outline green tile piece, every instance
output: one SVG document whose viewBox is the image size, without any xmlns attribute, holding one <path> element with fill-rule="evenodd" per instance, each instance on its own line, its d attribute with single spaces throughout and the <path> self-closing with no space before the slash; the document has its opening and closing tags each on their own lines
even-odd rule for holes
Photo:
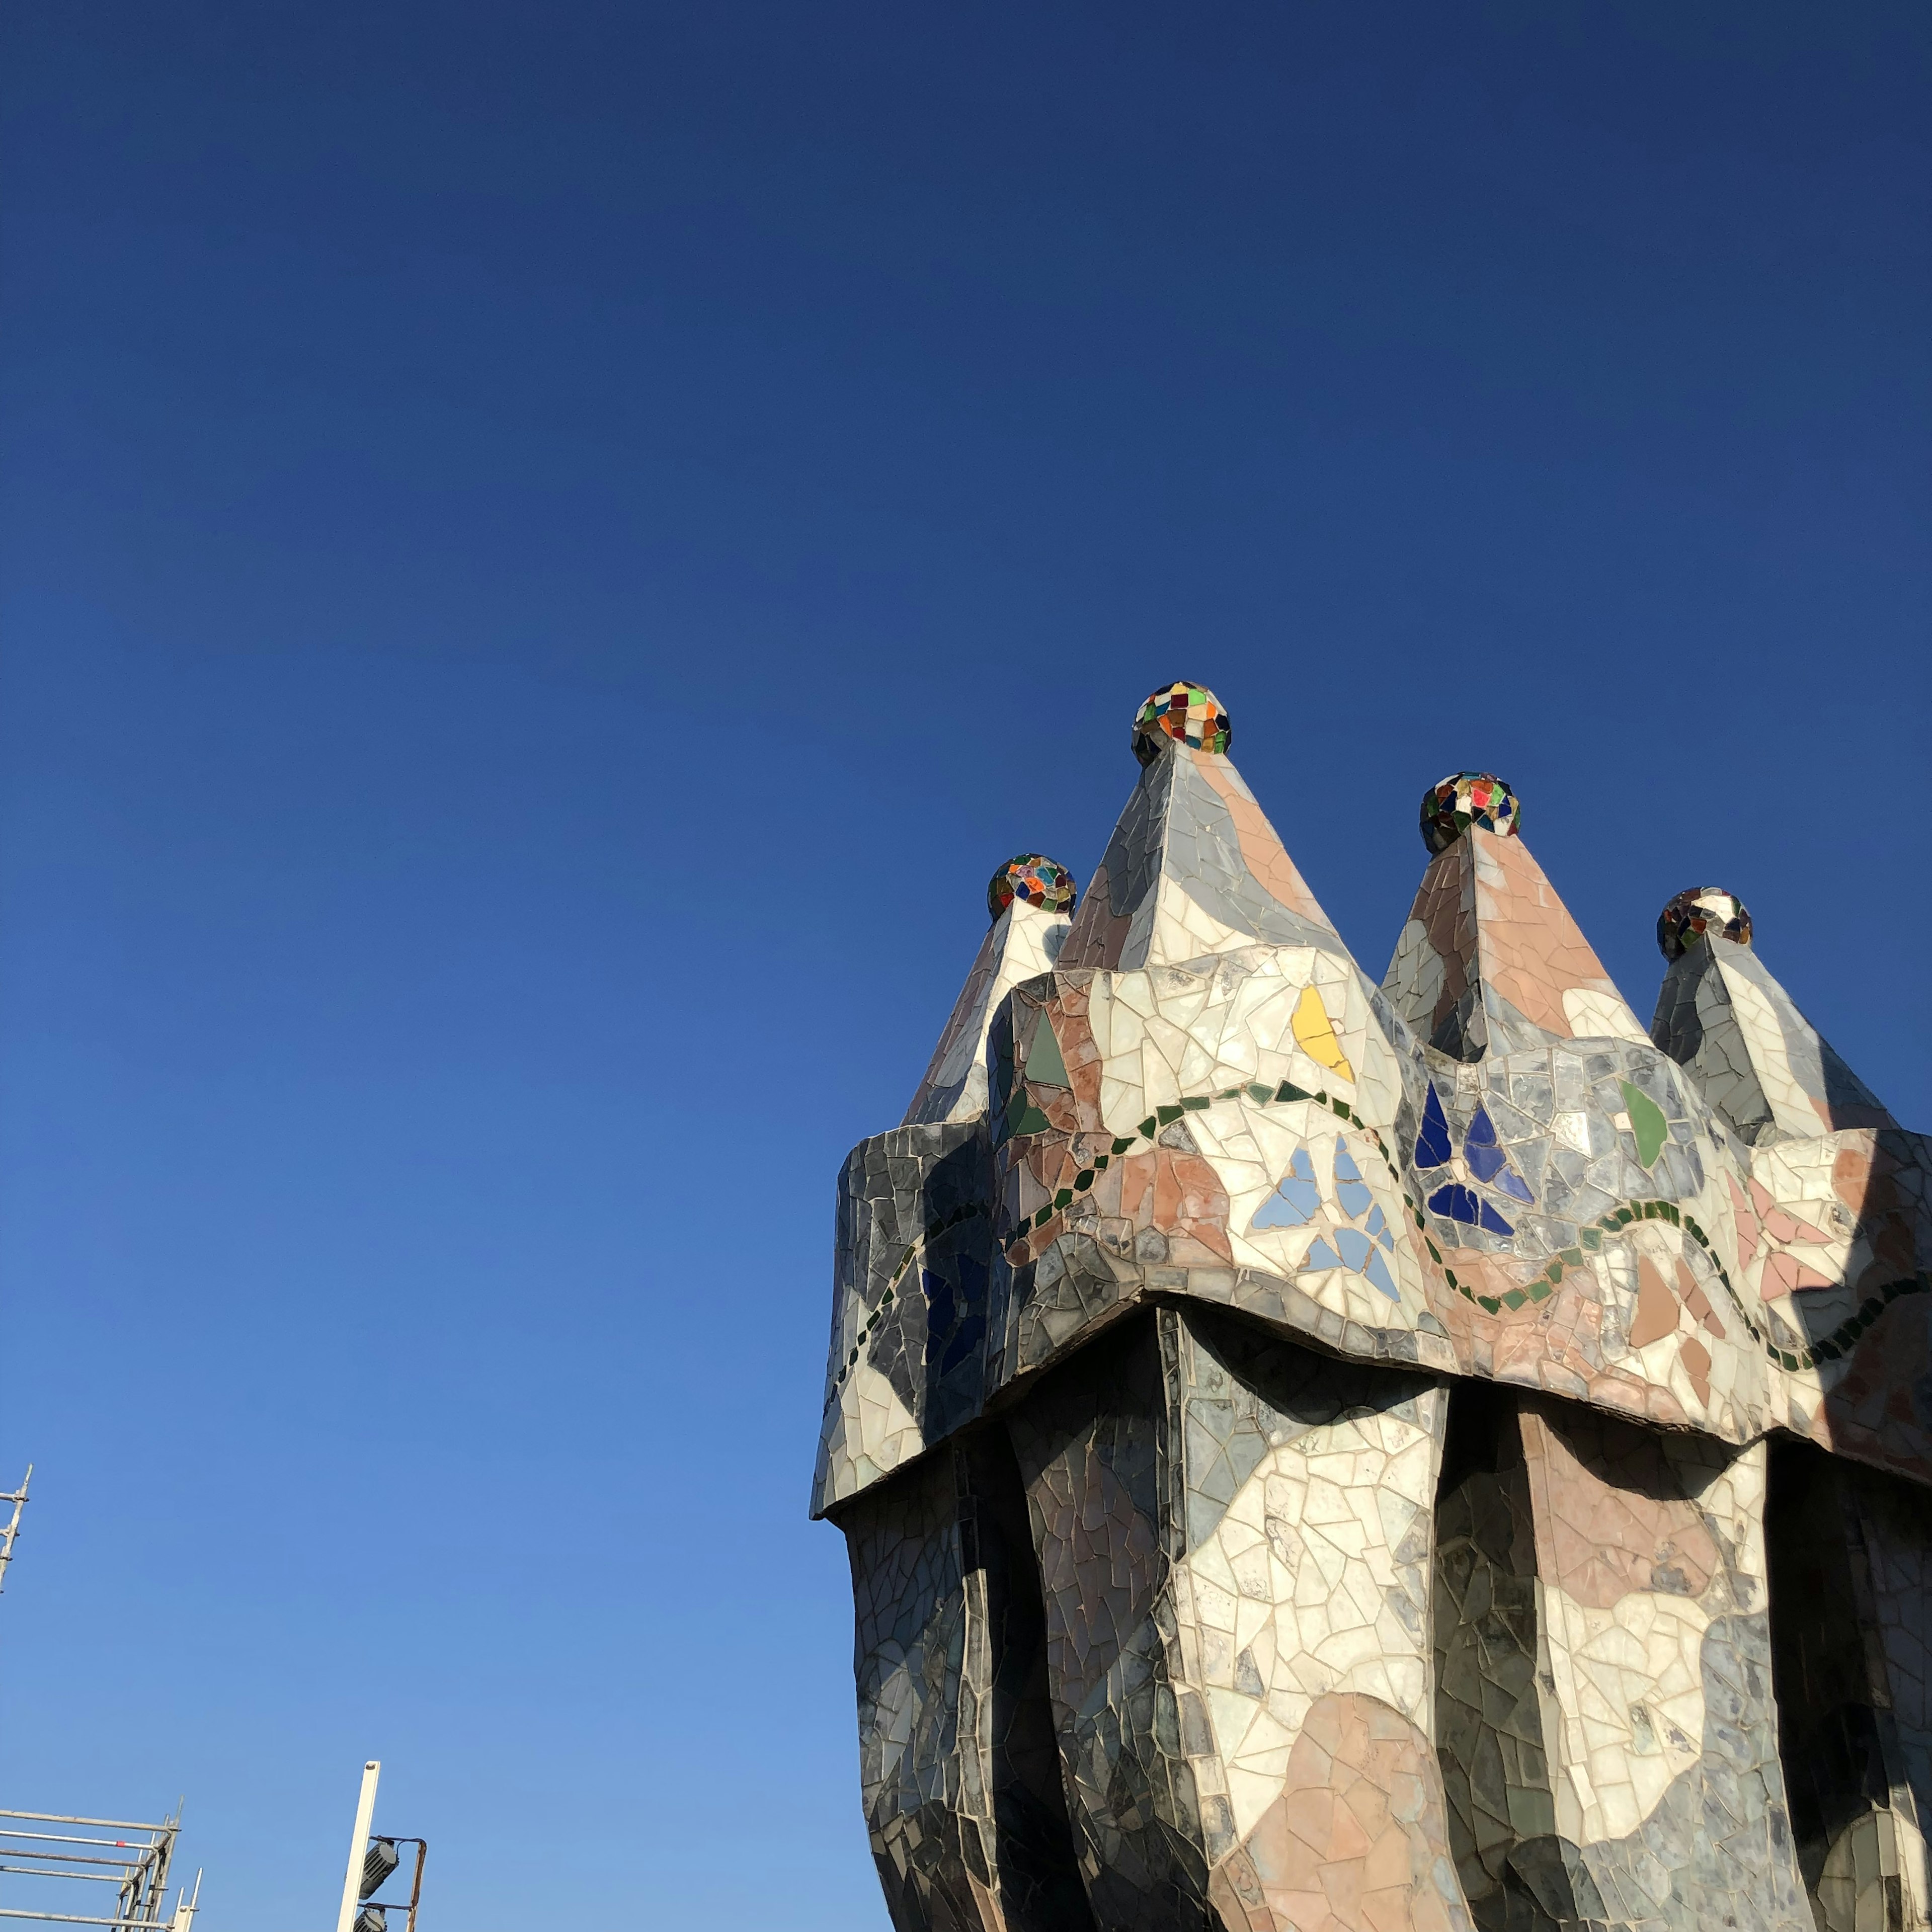
<svg viewBox="0 0 1932 1932">
<path fill-rule="evenodd" d="M 1532 1283 L 1528 1291 L 1528 1299 L 1534 1302 L 1540 1302 L 1547 1298 L 1553 1292 L 1553 1286 L 1545 1280 L 1540 1280 Z"/>
<path fill-rule="evenodd" d="M 1628 1080 L 1620 1083 L 1625 1106 L 1630 1118 L 1640 1165 L 1648 1172 L 1654 1166 L 1669 1136 L 1668 1123 L 1664 1113 L 1654 1101 Z"/>
<path fill-rule="evenodd" d="M 1168 1102 L 1158 1106 L 1154 1118 L 1158 1125 L 1163 1126 L 1171 1124 L 1180 1118 L 1184 1110 L 1183 1106 Z"/>
<path fill-rule="evenodd" d="M 1475 1298 L 1479 1305 L 1492 1314 L 1499 1312 L 1502 1304 L 1498 1299 L 1487 1296 L 1479 1295 Z"/>
<path fill-rule="evenodd" d="M 1513 1311 L 1520 1309 L 1525 1303 L 1528 1298 L 1521 1288 L 1513 1288 L 1503 1294 L 1502 1301 Z"/>
<path fill-rule="evenodd" d="M 1590 1252 L 1600 1252 L 1602 1246 L 1602 1236 L 1599 1230 L 1593 1227 L 1582 1229 L 1580 1233 L 1580 1241 L 1583 1249 Z"/>
<path fill-rule="evenodd" d="M 1184 1111 L 1200 1111 L 1207 1109 L 1212 1104 L 1208 1096 L 1186 1096 L 1180 1104 Z"/>
<path fill-rule="evenodd" d="M 1160 1124 L 1156 1116 L 1150 1114 L 1138 1124 L 1138 1133 L 1141 1138 L 1151 1139 L 1156 1132 Z"/>
<path fill-rule="evenodd" d="M 1111 1151 L 1114 1156 L 1126 1153 L 1134 1145 L 1136 1136 L 1115 1136 L 1112 1142 Z"/>
<path fill-rule="evenodd" d="M 1063 1054 L 1048 1016 L 1042 1012 L 1027 1057 L 1024 1070 L 1026 1079 L 1033 1083 L 1062 1088 L 1071 1088 Z"/>
<path fill-rule="evenodd" d="M 1033 1226 L 1036 1228 L 1043 1226 L 1052 1218 L 1054 1210 L 1049 1204 L 1041 1208 L 1033 1216 Z"/>
<path fill-rule="evenodd" d="M 1063 1209 L 1070 1204 L 1074 1197 L 1073 1190 L 1068 1187 L 1062 1187 L 1057 1190 L 1053 1198 L 1052 1205 L 1056 1210 Z"/>
</svg>

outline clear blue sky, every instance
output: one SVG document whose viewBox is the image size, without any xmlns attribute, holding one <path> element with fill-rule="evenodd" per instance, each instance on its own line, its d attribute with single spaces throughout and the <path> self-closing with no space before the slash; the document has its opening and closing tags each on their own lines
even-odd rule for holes
<svg viewBox="0 0 1932 1932">
<path fill-rule="evenodd" d="M 0 1802 L 147 1815 L 184 1792 L 209 1932 L 328 1932 L 360 1762 L 386 1760 L 380 1822 L 434 1841 L 424 1932 L 610 1924 L 883 1932 L 857 1802 L 842 1541 L 804 1519 L 828 1312 L 832 1177 L 850 1143 L 897 1120 L 983 926 L 986 876 L 1019 848 L 1090 871 L 1132 779 L 1130 713 L 1156 681 L 1204 680 L 1232 710 L 1236 758 L 1358 956 L 1379 975 L 1424 863 L 1415 801 L 1446 770 L 1492 767 L 1523 795 L 1528 838 L 1642 1016 L 1655 998 L 1654 915 L 1686 884 L 1741 892 L 1772 970 L 1903 1118 L 1932 1128 L 1925 867 L 1932 449 L 1932 13 L 1911 4 L 998 5 L 13 3 L 0 28 L 0 1483 L 39 1463 L 28 1529 L 0 1607 Z"/>
</svg>

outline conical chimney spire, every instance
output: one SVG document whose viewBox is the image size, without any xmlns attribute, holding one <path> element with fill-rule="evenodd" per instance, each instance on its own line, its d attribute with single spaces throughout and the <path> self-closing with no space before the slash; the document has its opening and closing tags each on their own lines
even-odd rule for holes
<svg viewBox="0 0 1932 1932">
<path fill-rule="evenodd" d="M 1206 688 L 1184 681 L 1155 692 L 1140 708 L 1132 746 L 1143 768 L 1067 935 L 1059 964 L 1125 970 L 1181 963 L 1258 944 L 1316 946 L 1347 957 L 1347 950 L 1226 753 L 1232 727 L 1226 712 Z"/>
<path fill-rule="evenodd" d="M 1672 898 L 1659 918 L 1657 936 L 1668 964 L 1651 1031 L 1656 1044 L 1696 1077 L 1712 1107 L 1742 1139 L 1754 1146 L 1856 1127 L 1891 1127 L 1896 1124 L 1887 1110 L 1806 1018 L 1752 948 L 1752 922 L 1741 901 L 1720 887 L 1690 888 Z"/>
<path fill-rule="evenodd" d="M 1465 1061 L 1570 1037 L 1646 1038 L 1640 1025 L 1520 835 L 1520 804 L 1508 785 L 1490 774 L 1464 772 L 1447 778 L 1424 795 L 1422 835 L 1432 854 L 1382 986 L 1396 1011 L 1433 1048 Z"/>
<path fill-rule="evenodd" d="M 994 874 L 988 888 L 988 905 L 993 920 L 949 1018 L 926 1074 L 901 1124 L 907 1126 L 972 1119 L 987 1109 L 985 1043 L 992 1016 L 1011 988 L 1052 968 L 1065 938 L 1077 894 L 1073 875 L 1056 862 L 1039 854 L 1024 854 L 1009 861 Z"/>
</svg>

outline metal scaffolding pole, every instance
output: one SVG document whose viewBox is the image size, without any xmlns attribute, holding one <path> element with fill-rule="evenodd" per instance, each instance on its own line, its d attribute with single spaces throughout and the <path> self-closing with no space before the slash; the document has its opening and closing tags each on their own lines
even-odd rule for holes
<svg viewBox="0 0 1932 1932">
<path fill-rule="evenodd" d="M 0 1503 L 10 1503 L 13 1506 L 10 1519 L 0 1534 L 0 1589 L 4 1589 L 5 1570 L 12 1558 L 15 1540 L 19 1531 L 34 1466 L 29 1463 L 18 1490 L 0 1494 Z"/>
<path fill-rule="evenodd" d="M 197 1870 L 192 1893 L 180 1887 L 172 1914 L 164 1918 L 168 1873 L 178 1836 L 182 1807 L 178 1801 L 175 1812 L 159 1824 L 0 1808 L 0 1876 L 32 1882 L 57 1880 L 116 1886 L 116 1909 L 110 1916 L 55 1910 L 30 1893 L 28 1903 L 0 1906 L 0 1919 L 110 1928 L 110 1932 L 130 1932 L 165 1925 L 172 1932 L 190 1932 L 197 1908 L 201 1874 Z M 29 1462 L 17 1491 L 0 1493 L 0 1504 L 11 1504 L 11 1514 L 0 1532 L 0 1588 L 14 1552 L 34 1466 Z M 86 1828 L 80 1832 L 32 1828 L 52 1826 Z M 104 1832 L 143 1836 L 104 1838 L 92 1834 Z"/>
<path fill-rule="evenodd" d="M 61 1910 L 30 1895 L 28 1902 L 0 1906 L 0 1918 L 99 1926 L 122 1932 L 166 1925 L 174 1932 L 188 1932 L 198 1905 L 199 1873 L 192 1896 L 182 1889 L 172 1915 L 165 1912 L 168 1874 L 178 1833 L 181 1809 L 159 1823 L 0 1809 L 0 1874 L 31 1881 L 60 1880 L 111 1884 L 118 1888 L 112 1915 L 91 1915 Z M 58 1826 L 86 1828 L 65 1832 L 44 1828 Z M 100 1832 L 142 1835 L 105 1837 Z"/>
</svg>

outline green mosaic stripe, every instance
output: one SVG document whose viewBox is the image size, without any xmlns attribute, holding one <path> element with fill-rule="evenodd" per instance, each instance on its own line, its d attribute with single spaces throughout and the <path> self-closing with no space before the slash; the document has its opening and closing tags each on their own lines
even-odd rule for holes
<svg viewBox="0 0 1932 1932">
<path fill-rule="evenodd" d="M 858 1340 L 835 1378 L 835 1386 L 823 1407 L 827 1412 L 836 1400 L 838 1390 L 868 1348 L 876 1329 L 882 1324 L 895 1299 L 900 1281 L 914 1259 L 943 1234 L 970 1220 L 986 1217 L 988 1211 L 984 1202 L 968 1202 L 940 1220 L 928 1226 L 901 1254 L 879 1300 L 859 1331 Z"/>
<path fill-rule="evenodd" d="M 1215 1102 L 1245 1098 L 1259 1106 L 1304 1101 L 1321 1106 L 1369 1136 L 1399 1185 L 1400 1175 L 1378 1132 L 1363 1122 L 1346 1102 L 1328 1096 L 1324 1090 L 1310 1092 L 1286 1079 L 1276 1088 L 1260 1082 L 1236 1086 L 1210 1095 L 1189 1096 L 1177 1102 L 1162 1105 L 1142 1121 L 1132 1133 L 1114 1137 L 1109 1150 L 1095 1156 L 1091 1165 L 1077 1172 L 1070 1186 L 1063 1186 L 1022 1226 L 1036 1230 L 1045 1228 L 1090 1190 L 1114 1159 L 1157 1144 L 1159 1134 L 1188 1113 L 1208 1110 Z"/>
<path fill-rule="evenodd" d="M 1814 1368 L 1820 1361 L 1839 1360 L 1894 1300 L 1912 1294 L 1932 1292 L 1932 1275 L 1922 1270 L 1911 1276 L 1894 1280 L 1870 1295 L 1827 1337 L 1795 1354 L 1780 1349 L 1767 1340 L 1768 1352 L 1786 1369 Z"/>
<path fill-rule="evenodd" d="M 1742 1323 L 1770 1358 L 1788 1371 L 1813 1369 L 1822 1361 L 1838 1360 L 1892 1301 L 1906 1294 L 1932 1292 L 1932 1276 L 1924 1272 L 1888 1284 L 1862 1303 L 1859 1308 L 1826 1339 L 1795 1352 L 1780 1348 L 1746 1308 L 1704 1230 L 1693 1216 L 1669 1202 L 1648 1200 L 1624 1203 L 1580 1231 L 1580 1246 L 1562 1250 L 1534 1281 L 1495 1298 L 1475 1293 L 1444 1264 L 1444 1277 L 1452 1288 L 1492 1314 L 1549 1298 L 1568 1270 L 1582 1267 L 1586 1253 L 1600 1251 L 1604 1234 L 1616 1234 L 1638 1220 L 1662 1220 L 1688 1233 L 1705 1252 Z M 1442 1257 L 1430 1241 L 1430 1253 L 1440 1262 Z"/>
<path fill-rule="evenodd" d="M 1924 1272 L 1888 1284 L 1864 1301 L 1829 1336 L 1795 1353 L 1780 1348 L 1744 1306 L 1701 1225 L 1673 1202 L 1651 1200 L 1624 1203 L 1580 1230 L 1579 1244 L 1552 1258 L 1535 1280 L 1495 1298 L 1480 1294 L 1460 1280 L 1427 1232 L 1427 1216 L 1404 1188 L 1402 1196 L 1431 1256 L 1453 1291 L 1492 1314 L 1548 1299 L 1568 1272 L 1582 1267 L 1586 1255 L 1600 1252 L 1604 1234 L 1616 1234 L 1639 1220 L 1662 1220 L 1689 1234 L 1704 1251 L 1744 1326 L 1772 1360 L 1792 1372 L 1840 1358 L 1891 1302 L 1906 1294 L 1932 1292 L 1932 1276 Z M 1098 1155 L 1024 1223 L 1030 1234 L 1046 1227 L 1090 1189 L 1115 1158 L 1156 1144 L 1160 1132 L 1188 1113 L 1204 1111 L 1218 1102 L 1246 1099 L 1258 1106 L 1310 1101 L 1366 1136 L 1399 1188 L 1402 1178 L 1378 1130 L 1363 1122 L 1347 1102 L 1283 1080 L 1276 1088 L 1256 1082 L 1161 1105 L 1129 1135 L 1114 1136 L 1109 1150 Z M 983 1204 L 974 1202 L 923 1229 L 897 1260 L 886 1290 L 837 1376 L 828 1409 L 852 1367 L 856 1365 L 910 1264 L 932 1241 L 964 1221 L 987 1213 Z"/>
<path fill-rule="evenodd" d="M 1761 1346 L 1771 1346 L 1765 1334 L 1744 1306 L 1700 1225 L 1673 1203 L 1654 1200 L 1628 1202 L 1608 1212 L 1594 1225 L 1580 1228 L 1579 1246 L 1566 1249 L 1546 1264 L 1542 1275 L 1525 1286 L 1513 1288 L 1498 1298 L 1476 1294 L 1444 1264 L 1442 1270 L 1450 1287 L 1492 1314 L 1506 1306 L 1513 1311 L 1528 1303 L 1546 1300 L 1568 1271 L 1582 1267 L 1586 1254 L 1600 1252 L 1604 1233 L 1616 1233 L 1637 1220 L 1662 1220 L 1687 1232 L 1703 1247 L 1741 1320 Z M 1442 1257 L 1430 1242 L 1430 1253 L 1440 1262 Z"/>
<path fill-rule="evenodd" d="M 1204 1111 L 1216 1101 L 1246 1097 L 1258 1104 L 1279 1104 L 1295 1100 L 1312 1101 L 1367 1133 L 1399 1185 L 1400 1175 L 1378 1132 L 1360 1121 L 1346 1102 L 1331 1098 L 1323 1091 L 1309 1092 L 1284 1079 L 1277 1088 L 1254 1083 L 1159 1106 L 1130 1135 L 1114 1137 L 1110 1150 L 1096 1156 L 1091 1166 L 1078 1171 L 1071 1186 L 1058 1190 L 1052 1202 L 1034 1214 L 1030 1227 L 1040 1228 L 1088 1191 L 1114 1160 L 1143 1145 L 1154 1145 L 1160 1132 L 1188 1112 Z M 904 1250 L 894 1265 L 886 1288 L 861 1330 L 856 1343 L 836 1376 L 834 1389 L 824 1406 L 828 1411 L 852 1368 L 856 1366 L 894 1298 L 899 1283 L 914 1261 L 932 1241 L 964 1220 L 987 1213 L 982 1204 L 974 1203 L 926 1227 Z"/>
<path fill-rule="evenodd" d="M 891 1298 L 893 1291 L 914 1258 L 940 1235 L 968 1220 L 986 1217 L 988 1211 L 985 1203 L 976 1202 L 965 1204 L 943 1219 L 926 1227 L 902 1254 L 893 1270 L 885 1294 L 882 1296 L 879 1306 L 883 1308 Z"/>
</svg>

